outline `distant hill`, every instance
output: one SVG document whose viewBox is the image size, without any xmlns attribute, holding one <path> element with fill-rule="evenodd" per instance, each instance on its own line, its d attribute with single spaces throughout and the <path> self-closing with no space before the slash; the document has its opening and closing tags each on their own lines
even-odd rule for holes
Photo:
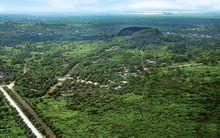
<svg viewBox="0 0 220 138">
<path fill-rule="evenodd" d="M 138 48 L 143 47 L 147 45 L 153 44 L 157 44 L 161 43 L 163 39 L 163 35 L 161 31 L 160 30 L 156 28 L 146 27 L 128 27 L 124 28 L 119 32 L 117 36 L 122 37 L 127 41 L 130 41 L 127 43 L 131 44 L 128 46 L 128 45 L 125 47 L 131 47 L 135 48 L 140 47 Z"/>
<path fill-rule="evenodd" d="M 160 30 L 156 28 L 146 27 L 125 27 L 127 28 L 123 28 L 118 34 L 118 36 L 124 36 L 133 35 L 135 33 L 140 31 L 144 33 L 151 34 L 158 34 L 158 35 L 162 34 Z"/>
</svg>

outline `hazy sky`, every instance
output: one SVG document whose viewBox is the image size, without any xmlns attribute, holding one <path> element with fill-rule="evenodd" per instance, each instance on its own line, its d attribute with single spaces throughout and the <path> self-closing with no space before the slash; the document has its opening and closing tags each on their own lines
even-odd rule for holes
<svg viewBox="0 0 220 138">
<path fill-rule="evenodd" d="M 107 13 L 114 13 L 135 12 L 158 11 L 170 11 L 168 10 L 175 11 L 190 11 L 213 12 L 220 12 L 220 0 L 0 0 L 0 12 L 61 12 L 94 13 L 100 12 Z"/>
</svg>

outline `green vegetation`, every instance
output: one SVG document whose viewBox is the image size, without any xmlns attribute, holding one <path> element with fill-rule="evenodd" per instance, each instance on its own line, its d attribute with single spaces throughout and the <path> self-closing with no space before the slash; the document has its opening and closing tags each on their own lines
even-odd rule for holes
<svg viewBox="0 0 220 138">
<path fill-rule="evenodd" d="M 19 86 L 17 90 L 21 92 L 21 94 L 25 97 L 33 98 L 34 97 L 40 97 L 45 95 L 49 89 L 51 85 L 55 84 L 57 81 L 57 77 L 62 76 L 67 73 L 70 69 L 83 59 L 89 56 L 94 54 L 102 49 L 103 45 L 103 42 L 94 42 L 93 44 L 88 42 L 73 42 L 63 41 L 65 42 L 45 43 L 36 43 L 33 45 L 29 45 L 26 47 L 30 48 L 31 46 L 34 50 L 30 52 L 29 58 L 25 58 L 28 68 L 28 70 L 26 74 L 16 78 L 16 82 L 18 86 Z M 47 49 L 43 48 L 45 47 L 49 48 Z"/>
<path fill-rule="evenodd" d="M 18 115 L 15 114 L 17 114 L 16 111 L 12 110 L 3 99 L 3 97 L 0 97 L 0 119 L 1 117 L 0 124 L 0 137 L 13 137 L 18 136 L 16 137 L 26 138 L 27 136 L 28 129 L 26 127 L 22 122 L 22 121 Z"/>
<path fill-rule="evenodd" d="M 0 39 L 0 79 L 2 83 L 8 83 L 15 80 L 15 89 L 31 106 L 58 137 L 206 137 L 219 138 L 219 114 L 220 108 L 219 103 L 220 85 L 220 40 L 219 36 L 220 18 L 205 18 L 165 16 L 160 17 L 128 16 L 74 17 L 47 17 L 31 17 L 31 19 L 20 16 L 15 17 L 10 16 L 0 19 L 0 33 L 4 35 Z M 11 19 L 18 20 L 11 23 Z M 14 31 L 7 30 L 14 29 Z"/>
<path fill-rule="evenodd" d="M 155 71 L 148 73 L 142 73 L 135 77 L 128 78 L 129 85 L 123 86 L 122 90 L 118 91 L 96 88 L 83 88 L 88 86 L 81 86 L 81 90 L 75 91 L 76 94 L 70 99 L 66 100 L 49 98 L 45 99 L 45 98 L 35 101 L 40 114 L 50 120 L 51 126 L 57 128 L 53 130 L 59 130 L 61 136 L 66 137 L 70 136 L 85 137 L 96 137 L 100 136 L 105 137 L 144 137 L 147 135 L 150 137 L 217 137 L 218 133 L 218 118 L 217 118 L 219 109 L 218 105 L 219 87 L 216 83 L 219 81 L 219 67 L 213 68 L 205 66 L 201 66 L 199 67 L 195 67 L 176 69 L 166 69 L 162 71 Z"/>
</svg>

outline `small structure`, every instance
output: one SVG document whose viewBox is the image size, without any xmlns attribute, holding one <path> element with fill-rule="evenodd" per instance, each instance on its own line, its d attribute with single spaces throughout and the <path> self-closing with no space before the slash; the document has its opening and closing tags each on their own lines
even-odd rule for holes
<svg viewBox="0 0 220 138">
<path fill-rule="evenodd" d="M 99 85 L 99 83 L 95 82 L 94 83 L 95 86 Z"/>
<path fill-rule="evenodd" d="M 123 84 L 127 84 L 129 82 L 127 81 L 122 81 Z"/>
<path fill-rule="evenodd" d="M 150 69 L 146 67 L 145 68 L 144 66 L 143 71 L 148 71 Z"/>
<path fill-rule="evenodd" d="M 118 90 L 122 88 L 122 86 L 117 86 L 119 87 L 115 87 L 114 90 Z"/>
<path fill-rule="evenodd" d="M 150 60 L 145 60 L 149 63 L 147 64 L 156 64 L 156 61 Z"/>
</svg>

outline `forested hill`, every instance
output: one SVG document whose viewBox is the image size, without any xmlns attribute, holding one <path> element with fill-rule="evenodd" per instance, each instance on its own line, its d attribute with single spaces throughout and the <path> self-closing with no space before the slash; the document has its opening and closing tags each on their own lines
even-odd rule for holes
<svg viewBox="0 0 220 138">
<path fill-rule="evenodd" d="M 163 35 L 161 31 L 157 28 L 145 27 L 128 27 L 121 29 L 121 30 L 115 37 L 115 39 L 120 39 L 124 41 L 125 41 L 125 47 L 134 48 L 142 48 L 146 46 L 146 45 L 153 44 L 160 44 L 163 40 Z"/>
<path fill-rule="evenodd" d="M 158 29 L 156 28 L 146 27 L 125 27 L 127 28 L 123 28 L 118 34 L 119 36 L 123 36 L 132 35 L 137 32 L 141 31 L 145 33 L 151 34 L 155 34 L 160 35 L 163 33 Z"/>
</svg>

